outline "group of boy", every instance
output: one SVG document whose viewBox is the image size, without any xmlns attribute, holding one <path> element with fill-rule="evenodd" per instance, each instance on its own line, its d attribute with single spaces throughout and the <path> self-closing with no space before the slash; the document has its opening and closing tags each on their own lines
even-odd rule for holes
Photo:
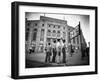
<svg viewBox="0 0 100 81">
<path fill-rule="evenodd" d="M 45 48 L 46 55 L 45 60 L 46 63 L 59 63 L 57 64 L 62 63 L 66 63 L 66 42 L 65 44 L 66 41 L 62 39 L 58 39 L 57 41 L 55 40 L 54 39 L 53 43 L 48 43 Z"/>
</svg>

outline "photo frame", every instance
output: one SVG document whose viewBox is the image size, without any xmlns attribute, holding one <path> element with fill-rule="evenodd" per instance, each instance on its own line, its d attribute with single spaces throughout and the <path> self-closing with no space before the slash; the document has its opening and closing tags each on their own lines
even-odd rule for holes
<svg viewBox="0 0 100 81">
<path fill-rule="evenodd" d="M 11 48 L 12 46 L 11 53 L 11 78 L 16 79 L 34 78 L 53 77 L 65 76 L 80 75 L 97 74 L 97 44 L 97 28 L 98 30 L 97 23 L 98 25 L 97 16 L 97 7 L 95 6 L 85 6 L 77 5 L 57 4 L 42 3 L 26 2 L 12 2 L 11 7 L 12 12 L 11 15 L 12 15 L 11 20 L 12 25 L 11 32 Z"/>
</svg>

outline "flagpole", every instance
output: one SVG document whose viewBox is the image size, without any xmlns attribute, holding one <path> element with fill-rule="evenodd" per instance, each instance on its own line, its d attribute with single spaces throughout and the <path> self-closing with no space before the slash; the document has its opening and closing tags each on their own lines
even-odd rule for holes
<svg viewBox="0 0 100 81">
<path fill-rule="evenodd" d="M 82 36 L 81 38 L 82 34 L 80 25 L 80 21 L 79 24 L 79 29 L 80 41 L 80 48 L 82 56 L 81 60 L 82 58 L 83 60 L 83 56 L 82 45 Z"/>
<path fill-rule="evenodd" d="M 44 16 L 45 18 L 45 14 L 44 12 Z"/>
</svg>

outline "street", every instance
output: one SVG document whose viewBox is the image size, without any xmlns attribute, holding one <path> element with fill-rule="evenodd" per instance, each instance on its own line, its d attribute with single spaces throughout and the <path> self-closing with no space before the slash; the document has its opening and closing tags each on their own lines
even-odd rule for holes
<svg viewBox="0 0 100 81">
<path fill-rule="evenodd" d="M 30 68 L 41 67 L 49 67 L 62 66 L 76 66 L 85 65 L 89 65 L 89 57 L 88 56 L 84 57 L 84 59 L 81 58 L 81 52 L 78 51 L 77 53 L 73 53 L 72 56 L 72 58 L 70 54 L 66 53 L 66 64 L 64 63 L 58 63 L 60 64 L 54 63 L 45 63 L 45 59 L 46 55 L 45 53 L 35 53 L 27 54 L 26 57 L 26 68 Z M 62 61 L 62 57 L 61 55 L 61 59 Z M 51 58 L 52 60 L 52 55 Z"/>
</svg>

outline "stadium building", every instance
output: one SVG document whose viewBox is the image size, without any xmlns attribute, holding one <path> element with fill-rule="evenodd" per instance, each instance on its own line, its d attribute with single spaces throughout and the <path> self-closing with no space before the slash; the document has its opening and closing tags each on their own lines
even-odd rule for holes
<svg viewBox="0 0 100 81">
<path fill-rule="evenodd" d="M 72 45 L 72 47 L 75 51 L 75 49 L 86 48 L 87 44 L 86 46 L 86 42 L 81 29 L 80 28 L 80 22 L 76 27 L 72 27 L 68 25 L 66 20 L 62 20 L 48 17 L 42 16 L 40 16 L 40 20 L 27 20 L 26 18 L 26 26 L 25 24 L 26 28 L 24 29 L 26 29 L 25 33 L 26 37 L 25 35 L 25 40 L 26 48 L 27 50 L 31 48 L 33 49 L 33 52 L 44 52 L 44 51 L 46 44 L 50 42 L 51 43 L 55 40 L 60 39 L 64 39 L 66 40 L 66 44 L 67 46 Z"/>
</svg>

